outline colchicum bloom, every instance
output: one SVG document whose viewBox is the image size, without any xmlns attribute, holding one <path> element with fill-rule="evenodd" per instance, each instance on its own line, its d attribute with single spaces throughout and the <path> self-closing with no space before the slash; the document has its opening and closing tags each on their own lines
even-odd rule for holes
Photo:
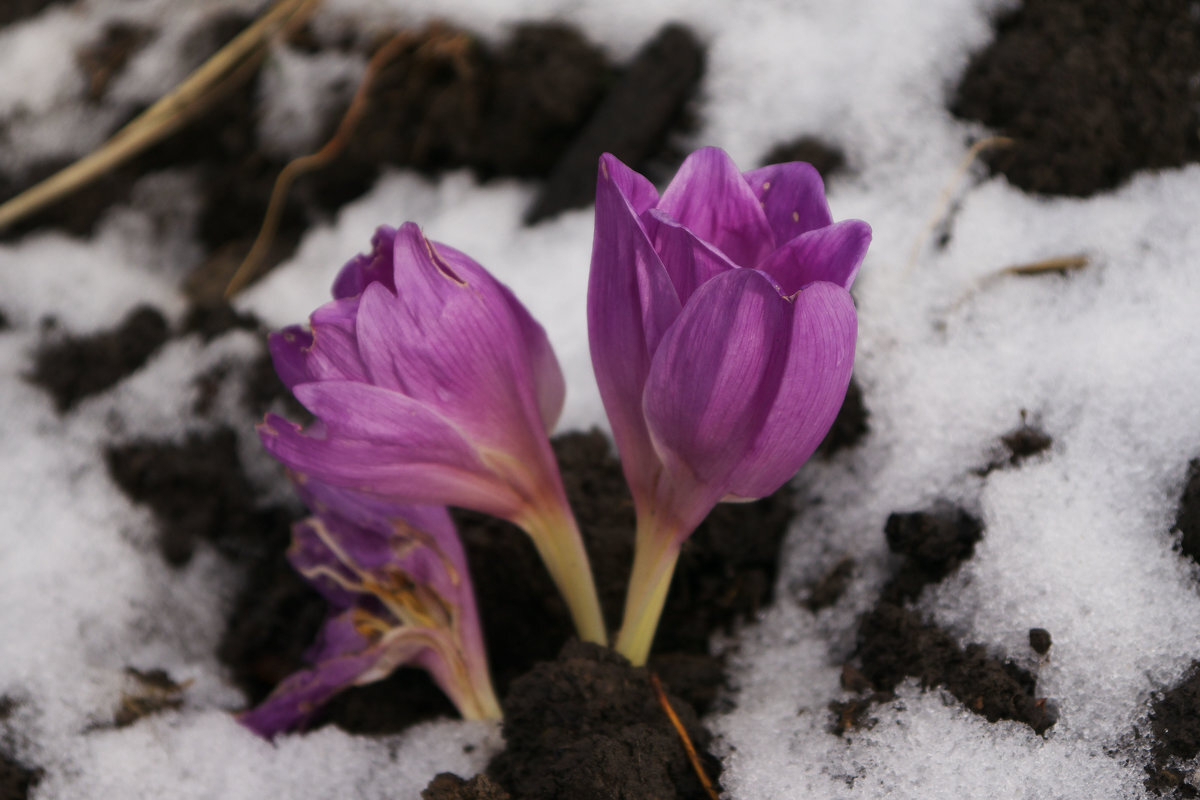
<svg viewBox="0 0 1200 800">
<path fill-rule="evenodd" d="M 397 230 L 382 226 L 375 234 L 372 253 L 358 256 L 344 267 L 333 287 L 334 300 L 311 314 L 311 331 L 296 325 L 272 336 L 269 344 L 278 374 L 317 420 L 305 429 L 271 414 L 259 428 L 265 449 L 296 473 L 397 504 L 437 504 L 468 508 L 512 521 L 530 536 L 569 607 L 580 637 L 604 644 L 606 634 L 588 562 L 547 436 L 560 414 L 564 396 L 563 377 L 543 329 L 509 291 L 469 257 L 452 248 L 428 241 L 414 223 L 407 223 Z"/>
<path fill-rule="evenodd" d="M 707 148 L 691 153 L 661 197 L 650 182 L 607 153 L 600 160 L 588 309 L 590 348 L 595 373 L 636 508 L 638 522 L 634 565 L 617 649 L 639 665 L 647 656 L 681 545 L 718 501 L 761 498 L 781 487 L 811 455 L 835 419 L 849 383 L 858 323 L 849 289 L 870 242 L 870 226 L 856 220 L 833 223 L 819 175 L 811 165 L 794 161 L 741 173 L 723 150 Z"/>
<path fill-rule="evenodd" d="M 384 679 L 399 665 L 424 667 L 467 719 L 499 718 L 501 712 L 492 689 L 474 596 L 461 543 L 446 508 L 437 506 L 397 506 L 296 476 L 296 483 L 313 516 L 294 525 L 289 560 L 327 599 L 331 613 L 307 659 L 314 665 L 287 678 L 257 707 L 239 716 L 243 724 L 266 738 L 304 725 L 318 708 L 343 689 Z"/>
</svg>

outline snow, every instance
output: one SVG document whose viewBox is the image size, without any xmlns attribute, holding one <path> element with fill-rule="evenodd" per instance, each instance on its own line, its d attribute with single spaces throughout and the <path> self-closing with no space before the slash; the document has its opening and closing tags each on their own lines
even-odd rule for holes
<svg viewBox="0 0 1200 800">
<path fill-rule="evenodd" d="M 439 17 L 496 38 L 518 19 L 551 17 L 578 24 L 617 57 L 627 57 L 666 20 L 685 19 L 710 46 L 697 144 L 719 144 L 748 169 L 773 144 L 805 132 L 823 134 L 846 149 L 852 175 L 830 185 L 835 218 L 865 218 L 876 234 L 855 290 L 861 325 L 856 371 L 871 415 L 871 432 L 859 447 L 805 467 L 800 483 L 824 503 L 803 513 L 787 545 L 778 603 L 734 638 L 738 707 L 713 717 L 731 798 L 1142 798 L 1146 745 L 1135 738 L 1153 693 L 1175 682 L 1198 653 L 1200 605 L 1196 568 L 1173 552 L 1170 531 L 1188 460 L 1200 454 L 1200 225 L 1200 167 L 1140 175 L 1116 191 L 1089 199 L 1037 199 L 976 173 L 954 186 L 953 238 L 943 251 L 924 246 L 909 260 L 976 130 L 946 114 L 943 99 L 971 51 L 986 43 L 999 2 L 872 0 L 743 3 L 735 14 L 717 0 L 535 0 L 328 0 L 314 23 L 320 30 L 369 29 Z M 10 719 L 14 754 L 46 771 L 35 798 L 412 797 L 440 770 L 472 775 L 501 744 L 494 725 L 451 721 L 426 724 L 395 737 L 354 737 L 329 728 L 266 745 L 238 726 L 228 713 L 243 704 L 213 655 L 229 593 L 214 553 L 202 549 L 182 571 L 168 568 L 150 545 L 153 522 L 114 487 L 102 462 L 105 444 L 136 435 L 182 435 L 197 368 L 251 351 L 246 335 L 170 342 L 140 372 L 64 416 L 24 379 L 44 316 L 77 333 L 108 327 L 139 302 L 149 302 L 177 320 L 185 305 L 177 283 L 196 246 L 189 237 L 186 178 L 160 177 L 138 189 L 165 198 L 167 226 L 129 209 L 113 209 L 92 241 L 45 233 L 0 246 L 0 304 L 14 328 L 0 333 L 0 521 L 5 556 L 0 561 L 0 693 L 18 701 Z M 468 252 L 510 285 L 548 329 L 570 386 L 563 429 L 605 423 L 588 360 L 583 310 L 591 242 L 591 211 L 572 212 L 530 230 L 519 222 L 534 190 L 514 180 L 480 186 L 464 173 L 437 182 L 393 172 L 333 220 L 308 232 L 294 257 L 238 301 L 276 326 L 300 321 L 325 298 L 336 268 L 366 245 L 376 224 L 416 220 L 430 236 Z M 1037 671 L 1040 694 L 1055 698 L 1060 721 L 1042 738 L 1017 723 L 990 724 L 945 695 L 906 684 L 870 728 L 836 738 L 825 730 L 854 618 L 869 607 L 887 575 L 883 523 L 892 511 L 920 509 L 940 497 L 970 508 L 987 526 L 973 559 L 920 599 L 920 608 L 965 642 L 981 642 Z M 49 12 L 0 33 L 0 116 L 17 115 L 1 157 L 6 170 L 45 156 L 84 154 L 117 115 L 160 94 L 184 74 L 180 45 L 198 22 L 239 3 L 177 0 L 87 0 Z M 67 54 L 115 19 L 172 22 L 113 86 L 115 108 L 94 116 L 77 105 L 79 78 Z M 264 121 L 264 137 L 316 135 L 296 122 L 353 83 L 362 63 L 279 51 L 270 76 L 280 87 Z M 163 668 L 188 685 L 182 710 L 151 716 L 125 729 L 91 730 L 121 701 L 127 666 Z M 976 474 L 1023 412 L 1053 437 L 1053 447 L 1016 469 Z M 848 553 L 856 557 L 856 579 L 838 605 L 811 615 L 788 587 L 805 586 Z M 995 277 L 1006 266 L 1083 253 L 1090 264 L 1068 276 Z M 1055 645 L 1039 660 L 1023 639 L 1034 625 L 1051 630 Z"/>
</svg>

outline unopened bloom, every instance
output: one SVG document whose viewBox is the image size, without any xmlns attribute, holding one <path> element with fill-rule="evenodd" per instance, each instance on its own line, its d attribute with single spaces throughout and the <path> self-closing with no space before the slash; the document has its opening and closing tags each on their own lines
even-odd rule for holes
<svg viewBox="0 0 1200 800">
<path fill-rule="evenodd" d="M 446 508 L 435 506 L 396 506 L 297 476 L 297 487 L 315 515 L 294 525 L 289 560 L 327 599 L 331 612 L 307 658 L 313 665 L 288 677 L 259 706 L 239 716 L 242 723 L 266 738 L 304 725 L 321 706 L 344 688 L 379 681 L 404 664 L 425 668 L 466 719 L 499 718 L 500 710 L 491 685 L 476 605 L 463 549 Z"/>
<path fill-rule="evenodd" d="M 607 153 L 600 160 L 588 305 L 589 336 L 593 367 L 639 517 L 635 561 L 618 648 L 636 664 L 646 659 L 680 546 L 718 501 L 765 497 L 787 481 L 819 445 L 841 406 L 850 377 L 857 329 L 856 312 L 848 290 L 869 245 L 871 228 L 857 220 L 833 223 L 819 175 L 810 165 L 795 161 L 741 173 L 723 150 L 707 148 L 692 152 L 662 195 L 644 178 Z"/>
<path fill-rule="evenodd" d="M 491 514 L 514 522 L 528 533 L 567 602 L 582 639 L 604 643 L 606 634 L 583 546 L 547 436 L 561 412 L 565 382 L 543 329 L 509 291 L 473 260 L 453 248 L 428 241 L 414 223 L 407 223 L 397 230 L 382 226 L 375 234 L 372 252 L 349 261 L 334 283 L 334 300 L 311 314 L 310 330 L 295 326 L 272 336 L 269 344 L 278 374 L 317 420 L 305 429 L 271 414 L 259 429 L 265 448 L 291 469 L 324 482 L 399 504 L 453 505 Z"/>
</svg>

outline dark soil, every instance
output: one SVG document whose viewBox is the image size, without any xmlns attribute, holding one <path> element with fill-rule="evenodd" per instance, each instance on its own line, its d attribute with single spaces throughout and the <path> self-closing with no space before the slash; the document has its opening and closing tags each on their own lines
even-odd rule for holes
<svg viewBox="0 0 1200 800">
<path fill-rule="evenodd" d="M 1019 466 L 1028 459 L 1049 449 L 1053 443 L 1052 437 L 1038 426 L 1030 424 L 1025 418 L 1027 412 L 1021 411 L 1022 421 L 1019 427 L 1001 436 L 1000 443 L 1003 449 L 986 465 L 976 470 L 976 475 L 985 476 L 996 470 Z"/>
<path fill-rule="evenodd" d="M 123 22 L 113 22 L 106 26 L 100 39 L 80 49 L 76 54 L 76 61 L 87 82 L 86 99 L 91 103 L 99 103 L 104 97 L 112 80 L 122 72 L 130 59 L 149 39 L 151 34 L 149 30 Z"/>
<path fill-rule="evenodd" d="M 134 501 L 148 505 L 159 520 L 158 544 L 165 559 L 175 567 L 188 563 L 199 541 L 207 540 L 234 559 L 275 552 L 287 544 L 293 512 L 277 508 L 258 509 L 256 502 L 257 493 L 244 474 L 237 453 L 237 435 L 230 428 L 218 428 L 210 433 L 190 433 L 183 442 L 137 441 L 110 447 L 105 454 L 110 474 L 121 489 Z"/>
<path fill-rule="evenodd" d="M 1196 661 L 1179 683 L 1165 691 L 1154 701 L 1151 711 L 1151 729 L 1154 741 L 1152 747 L 1153 761 L 1146 769 L 1148 774 L 1146 786 L 1156 794 L 1182 798 L 1194 798 L 1200 796 L 1200 786 L 1196 783 L 1197 756 L 1200 752 L 1200 661 Z"/>
<path fill-rule="evenodd" d="M 5 0 L 0 6 L 0 28 L 5 26 L 35 16 L 50 7 L 56 5 L 61 5 L 65 0 Z"/>
<path fill-rule="evenodd" d="M 12 745 L 6 739 L 0 747 L 0 800 L 25 800 L 37 785 L 42 777 L 42 770 L 25 765 L 6 751 Z M 0 723 L 4 723 L 11 714 L 15 706 L 14 700 L 6 696 L 0 696 Z"/>
<path fill-rule="evenodd" d="M 917 598 L 926 585 L 938 583 L 954 572 L 961 563 L 970 557 L 983 532 L 982 524 L 964 510 L 944 503 L 925 511 L 891 514 L 885 528 L 889 549 L 902 558 L 875 607 L 860 619 L 854 662 L 844 670 L 844 687 L 859 696 L 831 704 L 836 734 L 870 723 L 869 711 L 872 704 L 888 700 L 898 684 L 907 677 L 915 678 L 925 687 L 943 687 L 969 709 L 993 722 L 1005 718 L 1023 722 L 1040 734 L 1052 726 L 1058 717 L 1054 704 L 1036 696 L 1036 677 L 1009 660 L 995 657 L 981 644 L 960 645 L 955 637 L 923 619 L 905 604 Z M 1031 646 L 1037 646 L 1031 633 Z"/>
<path fill-rule="evenodd" d="M 691 127 L 687 104 L 695 94 L 704 70 L 704 49 L 690 30 L 678 23 L 665 27 L 641 49 L 566 151 L 559 157 L 546 183 L 526 213 L 525 222 L 532 224 L 555 215 L 563 210 L 588 206 L 594 199 L 598 158 L 604 152 L 612 153 L 632 168 L 647 173 L 653 181 L 674 170 L 653 170 L 653 156 L 667 148 L 672 130 Z"/>
<path fill-rule="evenodd" d="M 528 800 L 571 798 L 606 800 L 643 800 L 647 798 L 708 798 L 688 759 L 683 744 L 656 696 L 646 669 L 636 669 L 615 652 L 595 645 L 575 642 L 568 644 L 556 661 L 540 663 L 512 684 L 505 701 L 504 735 L 507 747 L 491 763 L 486 771 L 514 796 Z M 668 695 L 668 699 L 700 754 L 704 752 L 711 738 L 687 703 Z M 715 780 L 720 764 L 712 756 L 704 758 L 706 774 Z"/>
<path fill-rule="evenodd" d="M 760 166 L 786 162 L 799 161 L 810 163 L 816 169 L 828 187 L 831 178 L 836 177 L 845 170 L 846 162 L 844 153 L 836 144 L 830 143 L 818 137 L 806 135 L 774 146 L 759 161 Z"/>
<path fill-rule="evenodd" d="M 1187 557 L 1200 565 L 1200 459 L 1193 459 L 1189 464 L 1185 485 L 1179 503 L 1174 527 L 1180 532 L 1180 550 Z"/>
<path fill-rule="evenodd" d="M 52 395 L 59 412 L 68 411 L 80 401 L 111 387 L 144 365 L 149 358 L 168 338 L 169 330 L 165 318 L 156 309 L 143 305 L 135 308 L 113 329 L 86 336 L 67 336 L 45 342 L 35 351 L 33 371 L 26 377 Z"/>
<path fill-rule="evenodd" d="M 841 450 L 856 445 L 869 431 L 869 414 L 865 406 L 862 389 L 857 380 L 852 376 L 842 405 L 829 432 L 817 450 L 819 456 L 828 457 Z"/>
<path fill-rule="evenodd" d="M 1200 159 L 1200 82 L 1200 20 L 1189 0 L 1029 0 L 997 19 L 995 41 L 972 58 L 950 102 L 951 111 L 960 117 L 975 120 L 1016 141 L 1012 146 L 990 150 L 984 160 L 1021 190 L 1038 193 L 1085 196 L 1116 187 L 1140 170 L 1177 167 Z"/>
<path fill-rule="evenodd" d="M 31 792 L 37 785 L 42 775 L 41 770 L 29 768 L 5 753 L 0 752 L 0 800 L 26 800 Z"/>
</svg>

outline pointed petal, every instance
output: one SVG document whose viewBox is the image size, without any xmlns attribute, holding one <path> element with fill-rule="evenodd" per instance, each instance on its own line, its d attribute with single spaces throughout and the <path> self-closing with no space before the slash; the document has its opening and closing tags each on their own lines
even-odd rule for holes
<svg viewBox="0 0 1200 800">
<path fill-rule="evenodd" d="M 360 355 L 355 335 L 355 321 L 360 303 L 357 297 L 328 303 L 317 309 L 310 317 L 311 331 L 311 343 L 306 352 L 306 369 L 311 381 L 330 380 L 344 380 L 367 381 L 367 371 Z"/>
<path fill-rule="evenodd" d="M 307 350 L 312 346 L 313 338 L 310 332 L 301 326 L 294 325 L 277 332 L 272 332 L 268 337 L 268 347 L 276 373 L 284 384 L 290 391 L 297 384 L 312 380 L 307 364 L 308 355 Z"/>
<path fill-rule="evenodd" d="M 388 675 L 395 664 L 413 660 L 424 647 L 420 642 L 407 643 L 403 650 L 394 644 L 389 647 L 374 643 L 356 631 L 355 620 L 362 613 L 352 609 L 329 619 L 323 628 L 314 655 L 315 666 L 290 675 L 257 707 L 239 716 L 239 721 L 259 735 L 269 739 L 282 732 L 300 727 L 308 721 L 317 710 L 339 692 L 354 685 L 378 680 Z M 383 662 L 389 662 L 386 669 L 381 666 Z"/>
<path fill-rule="evenodd" d="M 790 325 L 791 307 L 763 275 L 750 269 L 722 273 L 698 289 L 656 353 L 646 385 L 645 411 L 654 442 L 669 466 L 664 481 L 679 480 L 674 470 L 686 470 L 714 501 L 725 494 L 724 487 L 766 419 L 786 364 L 786 335 Z"/>
<path fill-rule="evenodd" d="M 360 295 L 370 283 L 379 282 L 393 292 L 396 290 L 392 260 L 394 239 L 396 231 L 388 226 L 380 226 L 373 235 L 371 252 L 358 255 L 346 264 L 335 279 L 332 289 L 333 297 L 340 299 Z"/>
<path fill-rule="evenodd" d="M 652 357 L 666 331 L 680 314 L 680 303 L 666 271 L 625 193 L 634 182 L 629 169 L 608 154 L 601 157 L 597 182 L 594 240 L 588 291 L 588 323 L 590 354 L 599 389 L 628 481 L 638 503 L 649 500 L 658 466 L 642 411 L 643 392 Z"/>
<path fill-rule="evenodd" d="M 849 290 L 871 242 L 871 229 L 866 223 L 858 220 L 846 220 L 831 225 L 806 232 L 791 240 L 771 254 L 757 269 L 772 276 L 780 286 L 784 296 L 791 296 L 808 284 L 819 281 L 832 283 Z"/>
<path fill-rule="evenodd" d="M 410 436 L 406 441 L 402 432 L 388 431 L 390 441 L 331 434 L 315 435 L 295 425 L 276 415 L 269 415 L 258 429 L 264 448 L 290 469 L 337 486 L 403 503 L 452 505 L 509 518 L 525 505 L 508 484 L 483 465 L 474 450 L 442 420 L 434 415 L 416 415 L 403 421 Z M 361 429 L 374 429 L 373 425 L 351 422 Z M 306 383 L 301 389 L 319 385 Z"/>
<path fill-rule="evenodd" d="M 606 153 L 601 156 L 600 176 L 611 182 L 611 186 L 622 196 L 638 217 L 658 203 L 659 195 L 651 182 L 639 173 L 631 169 L 612 154 Z"/>
<path fill-rule="evenodd" d="M 776 245 L 780 246 L 803 233 L 832 224 L 832 217 L 826 200 L 823 182 L 817 170 L 810 164 L 803 162 L 788 162 L 764 167 L 746 172 L 744 178 L 763 207 L 764 213 L 775 236 Z"/>
<path fill-rule="evenodd" d="M 669 275 L 681 304 L 685 305 L 698 287 L 720 273 L 737 268 L 720 250 L 701 240 L 691 231 L 662 211 L 651 209 L 641 218 L 651 240 Z"/>
<path fill-rule="evenodd" d="M 754 266 L 775 248 L 775 238 L 758 199 L 730 157 L 722 149 L 710 147 L 695 151 L 687 157 L 656 206 L 692 231 L 700 239 L 716 246 L 735 264 L 748 267 Z"/>
<path fill-rule="evenodd" d="M 776 398 L 753 446 L 747 450 L 729 490 L 732 494 L 745 498 L 764 497 L 782 486 L 811 455 L 829 430 L 842 404 L 849 381 L 853 363 L 857 326 L 856 312 L 850 294 L 842 287 L 829 283 L 814 283 L 795 297 L 786 370 Z"/>
</svg>

